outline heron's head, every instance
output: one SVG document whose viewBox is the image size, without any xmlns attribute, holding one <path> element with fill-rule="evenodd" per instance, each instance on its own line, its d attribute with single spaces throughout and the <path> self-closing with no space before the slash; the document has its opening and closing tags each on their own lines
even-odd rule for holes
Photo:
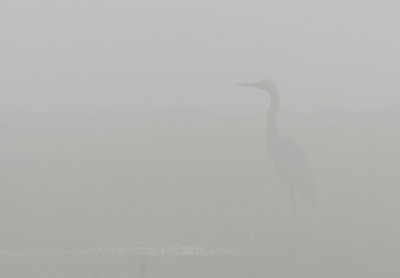
<svg viewBox="0 0 400 278">
<path fill-rule="evenodd" d="M 267 79 L 263 79 L 263 80 L 257 82 L 251 83 L 246 83 L 238 84 L 238 86 L 252 87 L 260 89 L 269 93 L 272 93 L 277 91 L 276 83 L 271 80 Z"/>
</svg>

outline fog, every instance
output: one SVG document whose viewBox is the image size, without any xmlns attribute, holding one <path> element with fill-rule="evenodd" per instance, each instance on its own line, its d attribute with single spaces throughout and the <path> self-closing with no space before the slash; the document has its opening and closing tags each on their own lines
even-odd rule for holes
<svg viewBox="0 0 400 278">
<path fill-rule="evenodd" d="M 400 274 L 400 197 L 398 169 L 400 150 L 399 110 L 400 106 L 398 15 L 399 4 L 394 1 L 279 1 L 239 0 L 169 1 L 82 0 L 54 1 L 3 0 L 0 5 L 0 268 L 5 277 L 286 277 L 395 277 Z M 290 191 L 285 181 L 292 171 L 280 176 L 276 157 L 268 152 L 267 111 L 274 105 L 269 93 L 253 88 L 238 88 L 237 83 L 256 82 L 266 78 L 276 83 L 280 99 L 276 124 L 280 135 L 293 137 L 304 150 L 314 178 L 318 201 L 317 207 L 311 207 L 300 197 L 296 205 L 296 220 L 292 214 Z M 171 255 L 123 252 L 119 254 L 97 251 L 81 256 L 80 250 L 153 246 L 158 250 L 166 245 L 238 250 L 247 254 Z M 290 150 L 283 147 L 278 150 L 292 155 Z"/>
</svg>

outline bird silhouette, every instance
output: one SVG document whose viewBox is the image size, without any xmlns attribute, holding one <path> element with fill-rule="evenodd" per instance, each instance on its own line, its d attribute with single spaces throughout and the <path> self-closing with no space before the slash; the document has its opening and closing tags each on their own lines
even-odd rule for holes
<svg viewBox="0 0 400 278">
<path fill-rule="evenodd" d="M 287 186 L 290 192 L 292 217 L 293 217 L 293 224 L 296 225 L 297 217 L 297 199 L 301 198 L 309 205 L 314 208 L 317 203 L 317 197 L 315 180 L 307 159 L 306 154 L 303 149 L 293 138 L 280 136 L 277 124 L 277 115 L 280 101 L 279 94 L 276 84 L 267 78 L 258 82 L 237 84 L 243 86 L 257 88 L 262 90 L 268 94 L 270 98 L 270 105 L 267 112 L 266 131 L 266 144 L 267 152 L 274 164 L 277 175 L 283 184 Z"/>
</svg>

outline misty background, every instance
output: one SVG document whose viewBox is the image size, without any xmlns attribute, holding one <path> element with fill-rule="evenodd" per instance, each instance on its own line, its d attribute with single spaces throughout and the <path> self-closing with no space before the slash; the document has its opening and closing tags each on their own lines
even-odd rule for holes
<svg viewBox="0 0 400 278">
<path fill-rule="evenodd" d="M 400 103 L 398 15 L 399 4 L 395 1 L 240 1 L 215 0 L 211 1 L 122 1 L 87 0 L 53 1 L 2 0 L 0 8 L 0 250 L 17 251 L 64 249 L 170 243 L 225 247 L 249 250 L 267 262 L 256 269 L 246 258 L 242 272 L 237 271 L 238 262 L 225 263 L 234 269 L 223 274 L 209 270 L 203 276 L 207 264 L 196 266 L 198 277 L 245 277 L 254 271 L 254 277 L 375 277 L 385 272 L 392 276 L 399 273 L 399 180 L 399 113 Z M 280 183 L 265 150 L 265 121 L 269 98 L 262 92 L 237 88 L 236 83 L 255 81 L 268 77 L 277 83 L 281 98 L 278 121 L 280 132 L 294 137 L 305 147 L 317 181 L 319 198 L 318 212 L 300 208 L 298 231 L 291 231 L 288 192 Z M 9 277 L 68 277 L 54 269 L 46 273 L 31 260 L 31 275 L 16 267 L 24 262 L 0 258 L 0 264 Z M 158 259 L 160 270 L 153 273 L 153 277 L 163 277 L 162 260 Z M 90 277 L 83 272 L 76 272 L 74 277 Z M 182 276 L 196 277 L 191 271 Z M 73 271 L 73 264 L 63 267 Z M 272 258 L 281 258 L 279 263 L 273 262 Z"/>
</svg>

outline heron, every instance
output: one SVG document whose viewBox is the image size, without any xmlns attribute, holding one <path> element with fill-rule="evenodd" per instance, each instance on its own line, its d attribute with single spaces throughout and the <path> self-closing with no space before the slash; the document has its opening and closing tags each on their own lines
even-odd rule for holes
<svg viewBox="0 0 400 278">
<path fill-rule="evenodd" d="M 291 205 L 291 212 L 294 226 L 296 226 L 297 216 L 297 201 L 299 198 L 312 207 L 316 207 L 317 203 L 317 196 L 315 180 L 305 152 L 301 146 L 292 137 L 284 137 L 280 135 L 277 125 L 277 117 L 280 101 L 278 89 L 274 81 L 268 79 L 264 79 L 258 82 L 237 84 L 240 86 L 250 87 L 259 89 L 267 93 L 270 99 L 270 105 L 267 111 L 266 130 L 266 147 L 268 156 L 272 159 L 277 175 L 281 182 L 288 187 L 290 193 Z"/>
</svg>

